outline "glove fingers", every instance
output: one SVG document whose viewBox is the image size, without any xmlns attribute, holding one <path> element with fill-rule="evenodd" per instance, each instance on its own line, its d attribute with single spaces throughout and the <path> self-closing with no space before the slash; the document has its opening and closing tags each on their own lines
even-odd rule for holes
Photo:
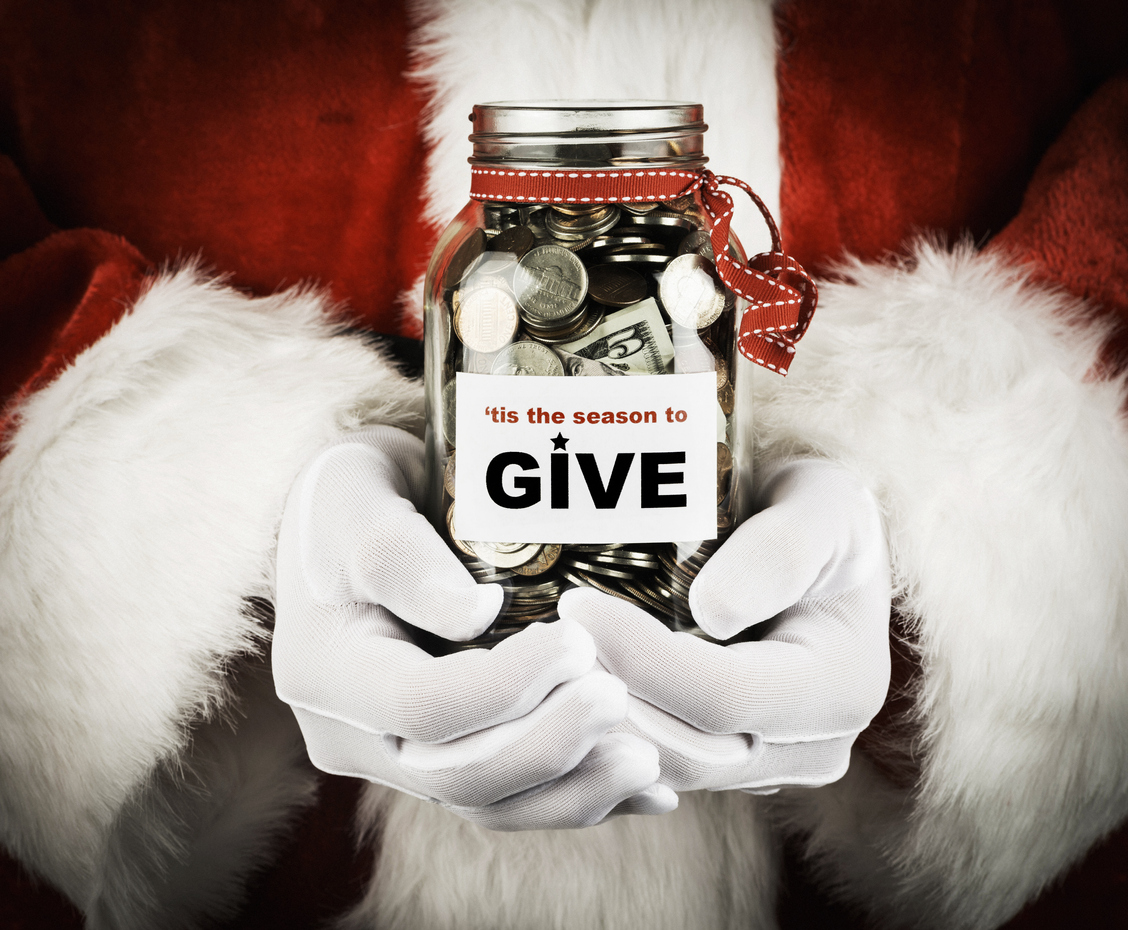
<svg viewBox="0 0 1128 930">
<path fill-rule="evenodd" d="M 385 521 L 374 523 L 359 545 L 353 560 L 355 598 L 381 604 L 406 622 L 449 640 L 464 640 L 479 635 L 494 621 L 502 605 L 504 596 L 500 585 L 476 583 L 464 566 L 422 515 L 411 511 L 386 516 Z"/>
<path fill-rule="evenodd" d="M 837 781 L 846 773 L 850 760 L 850 751 L 856 735 L 848 735 L 830 739 L 791 743 L 761 742 L 755 758 L 743 769 L 729 773 L 730 780 L 724 783 L 724 787 L 742 788 L 757 792 L 772 791 L 788 787 L 817 787 Z"/>
<path fill-rule="evenodd" d="M 387 426 L 373 426 L 357 433 L 356 438 L 377 448 L 386 454 L 399 471 L 404 483 L 401 492 L 418 510 L 426 499 L 425 446 L 423 441 L 399 428 Z"/>
<path fill-rule="evenodd" d="M 392 755 L 410 781 L 422 791 L 443 802 L 457 806 L 482 807 L 560 777 L 574 769 L 607 731 L 627 717 L 627 692 L 624 684 L 606 673 L 596 670 L 556 688 L 538 707 L 524 717 L 440 745 L 400 740 Z"/>
<path fill-rule="evenodd" d="M 747 519 L 707 562 L 690 586 L 689 602 L 692 615 L 699 626 L 717 640 L 727 640 L 748 627 L 771 618 L 799 600 L 816 580 L 832 550 L 828 538 L 795 519 L 794 508 L 779 503 Z"/>
<path fill-rule="evenodd" d="M 709 734 L 632 697 L 627 725 L 631 731 L 655 745 L 659 752 L 662 782 L 677 791 L 707 789 L 748 788 L 777 790 L 782 787 L 825 785 L 842 777 L 848 767 L 851 747 L 855 739 L 853 734 L 828 739 L 785 743 L 766 742 L 753 734 Z"/>
<path fill-rule="evenodd" d="M 476 585 L 469 572 L 410 501 L 411 484 L 391 454 L 358 440 L 333 446 L 321 455 L 299 482 L 297 503 L 288 506 L 280 539 L 300 539 L 296 565 L 313 601 L 336 606 L 360 600 L 385 606 L 404 621 L 451 640 L 469 639 L 483 632 L 501 608 L 503 593 L 497 585 Z M 415 439 L 393 434 L 392 454 L 400 448 L 406 458 Z"/>
<path fill-rule="evenodd" d="M 561 778 L 483 808 L 457 808 L 457 813 L 493 830 L 558 829 L 587 827 L 599 823 L 618 807 L 638 795 L 650 791 L 648 797 L 637 802 L 637 809 L 660 813 L 676 808 L 676 795 L 660 788 L 651 791 L 659 775 L 657 751 L 651 746 L 629 734 L 616 733 L 604 736 L 574 770 Z"/>
<path fill-rule="evenodd" d="M 774 616 L 803 597 L 830 597 L 874 581 L 887 580 L 889 559 L 877 504 L 872 494 L 847 470 L 822 460 L 800 460 L 785 464 L 769 478 L 763 490 L 771 505 L 746 521 L 704 567 L 691 587 L 689 599 L 694 618 L 714 638 L 725 640 L 749 626 Z"/>
<path fill-rule="evenodd" d="M 723 787 L 730 783 L 724 780 L 731 772 L 743 770 L 760 751 L 760 743 L 748 734 L 715 734 L 707 733 L 639 699 L 632 696 L 626 729 L 655 746 L 659 752 L 661 783 L 678 792 Z"/>
<path fill-rule="evenodd" d="M 595 647 L 590 635 L 575 623 L 534 624 L 490 650 L 466 650 L 435 659 L 411 642 L 390 638 L 380 630 L 394 621 L 385 608 L 364 603 L 340 607 L 313 606 L 308 609 L 322 620 L 309 626 L 304 637 L 291 634 L 288 621 L 276 630 L 273 658 L 278 695 L 289 704 L 341 720 L 369 733 L 382 732 L 425 742 L 443 742 L 527 715 L 558 685 L 587 673 L 595 664 Z"/>
<path fill-rule="evenodd" d="M 559 604 L 560 615 L 581 623 L 595 638 L 601 665 L 625 682 L 632 694 L 709 734 L 760 733 L 766 739 L 791 739 L 798 735 L 827 738 L 861 730 L 879 709 L 888 685 L 888 649 L 851 637 L 841 615 L 869 605 L 861 592 L 822 601 L 808 601 L 794 608 L 794 618 L 803 617 L 812 635 L 800 635 L 787 627 L 793 612 L 786 612 L 774 632 L 775 639 L 722 647 L 684 633 L 673 633 L 635 605 L 593 590 L 578 588 L 564 593 Z M 850 599 L 861 598 L 861 606 Z"/>
<path fill-rule="evenodd" d="M 618 816 L 638 815 L 651 816 L 672 812 L 678 805 L 678 795 L 670 788 L 660 782 L 624 800 L 614 807 L 604 819 L 604 822 Z"/>
<path fill-rule="evenodd" d="M 402 790 L 417 797 L 427 799 L 427 795 L 408 784 L 392 761 L 384 734 L 366 732 L 342 720 L 323 716 L 299 706 L 291 705 L 304 739 L 308 757 L 316 768 L 329 774 L 361 778 Z"/>
</svg>

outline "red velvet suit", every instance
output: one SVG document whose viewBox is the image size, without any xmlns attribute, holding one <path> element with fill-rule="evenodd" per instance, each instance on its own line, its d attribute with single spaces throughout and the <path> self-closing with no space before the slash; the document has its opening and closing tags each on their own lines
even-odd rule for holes
<svg viewBox="0 0 1128 930">
<path fill-rule="evenodd" d="M 11 0 L 0 7 L 0 394 L 10 402 L 4 428 L 10 434 L 20 426 L 11 405 L 41 389 L 114 325 L 158 268 L 195 254 L 241 289 L 262 295 L 307 279 L 323 284 L 357 324 L 377 332 L 422 335 L 400 299 L 422 271 L 438 230 L 422 220 L 425 86 L 406 79 L 411 16 L 401 5 L 315 2 L 186 5 L 156 0 L 96 5 Z M 964 235 L 1090 303 L 1091 314 L 1128 319 L 1128 89 L 1128 15 L 1112 3 L 871 3 L 856 7 L 799 1 L 777 7 L 781 224 L 786 248 L 816 274 L 831 274 L 845 254 L 876 262 L 902 252 L 912 235 L 935 231 L 953 240 Z M 326 776 L 321 805 L 305 813 L 274 866 L 256 878 L 246 910 L 231 926 L 306 926 L 357 898 L 373 857 L 354 853 L 346 835 L 354 786 Z M 1052 926 L 1088 907 L 1097 926 L 1128 910 L 1123 871 L 1125 840 L 1122 831 L 1008 927 Z M 0 922 L 7 926 L 78 925 L 79 917 L 49 887 L 32 885 L 15 860 L 5 859 L 0 874 Z M 780 912 L 783 926 L 825 926 L 831 918 L 866 926 L 865 916 L 839 914 L 794 858 Z M 916 773 L 895 699 L 861 743 L 893 777 L 911 785 Z M 1121 368 L 1128 344 L 1120 334 L 1107 342 L 1105 378 Z M 292 884 L 314 876 L 295 904 Z M 905 661 L 900 686 L 920 672 Z"/>
</svg>

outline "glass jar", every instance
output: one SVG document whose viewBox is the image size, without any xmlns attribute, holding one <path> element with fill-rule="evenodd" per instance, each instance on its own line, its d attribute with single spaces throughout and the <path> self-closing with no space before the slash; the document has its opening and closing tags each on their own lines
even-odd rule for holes
<svg viewBox="0 0 1128 930">
<path fill-rule="evenodd" d="M 599 180 L 631 168 L 690 177 L 704 165 L 702 106 L 675 102 L 554 101 L 475 105 L 472 166 L 481 175 L 504 175 L 511 186 L 504 199 L 472 199 L 442 234 L 429 266 L 425 287 L 425 370 L 428 516 L 479 582 L 500 582 L 507 597 L 497 621 L 482 637 L 456 648 L 489 646 L 532 622 L 554 620 L 559 595 L 574 584 L 590 586 L 630 601 L 675 629 L 704 635 L 693 622 L 687 602 L 690 583 L 745 513 L 750 483 L 749 410 L 737 411 L 735 329 L 746 302 L 723 285 L 713 263 L 711 219 L 696 191 L 657 203 L 609 190 L 604 197 L 551 196 L 533 183 L 548 178 Z M 742 246 L 730 236 L 729 253 L 743 262 Z"/>
</svg>

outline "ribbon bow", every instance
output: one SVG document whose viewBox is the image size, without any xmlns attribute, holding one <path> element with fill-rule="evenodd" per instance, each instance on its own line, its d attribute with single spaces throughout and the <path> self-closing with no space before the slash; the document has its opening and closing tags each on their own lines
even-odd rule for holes
<svg viewBox="0 0 1128 930">
<path fill-rule="evenodd" d="M 737 343 L 740 353 L 753 362 L 785 376 L 798 341 L 804 336 L 817 305 L 817 288 L 813 280 L 797 261 L 783 251 L 778 227 L 762 199 L 743 181 L 702 169 L 693 172 L 657 169 L 604 170 L 572 169 L 525 170 L 474 167 L 472 171 L 471 197 L 478 200 L 535 203 L 601 203 L 670 201 L 700 190 L 705 208 L 713 222 L 711 241 L 717 273 L 727 288 L 749 302 L 738 327 Z M 745 263 L 729 255 L 729 229 L 735 201 L 721 185 L 741 188 L 755 202 L 771 233 L 771 251 L 754 256 Z"/>
</svg>

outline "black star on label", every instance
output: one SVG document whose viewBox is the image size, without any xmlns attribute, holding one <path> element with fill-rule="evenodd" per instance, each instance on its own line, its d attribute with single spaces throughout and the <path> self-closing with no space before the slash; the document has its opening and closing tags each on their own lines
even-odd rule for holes
<svg viewBox="0 0 1128 930">
<path fill-rule="evenodd" d="M 559 431 L 557 437 L 551 438 L 551 442 L 553 443 L 554 451 L 561 450 L 566 450 L 566 443 L 570 440 L 562 436 L 563 435 Z"/>
</svg>

